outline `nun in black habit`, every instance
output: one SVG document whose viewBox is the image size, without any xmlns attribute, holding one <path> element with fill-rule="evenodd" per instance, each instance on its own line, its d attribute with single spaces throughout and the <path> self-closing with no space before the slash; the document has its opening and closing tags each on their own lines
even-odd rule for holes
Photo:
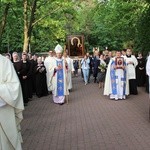
<svg viewBox="0 0 150 150">
<path fill-rule="evenodd" d="M 32 71 L 32 67 L 31 63 L 27 60 L 27 55 L 26 53 L 22 53 L 22 60 L 20 62 L 21 67 L 20 72 L 20 80 L 22 88 L 23 95 L 24 105 L 26 106 L 28 103 L 30 97 L 31 99 L 32 93 L 32 89 L 30 88 L 31 86 L 31 81 Z"/>
<path fill-rule="evenodd" d="M 39 98 L 40 97 L 48 95 L 48 92 L 46 80 L 46 69 L 43 63 L 42 64 L 42 59 L 40 56 L 37 61 L 37 64 L 34 69 L 35 74 L 36 86 L 36 94 Z"/>
</svg>

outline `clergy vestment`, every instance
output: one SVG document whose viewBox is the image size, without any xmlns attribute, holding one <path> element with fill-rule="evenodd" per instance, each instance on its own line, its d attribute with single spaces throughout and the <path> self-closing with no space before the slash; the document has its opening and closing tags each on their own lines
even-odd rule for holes
<svg viewBox="0 0 150 150">
<path fill-rule="evenodd" d="M 146 72 L 149 78 L 149 85 L 148 90 L 149 88 L 149 94 L 150 92 L 150 56 L 149 54 L 148 59 L 146 65 Z"/>
<path fill-rule="evenodd" d="M 68 77 L 67 70 L 65 62 L 65 60 L 56 58 L 54 59 L 53 60 L 52 65 L 50 69 L 50 73 L 54 75 L 51 77 L 52 87 L 53 99 L 54 103 L 63 104 L 65 101 L 65 96 L 68 95 L 69 95 L 68 86 Z M 59 66 L 60 66 L 61 66 L 62 69 L 58 70 L 54 69 Z"/>
<path fill-rule="evenodd" d="M 51 79 L 53 75 L 53 74 L 50 70 L 51 66 L 52 68 L 52 63 L 54 58 L 55 57 L 49 56 L 44 60 L 44 65 L 46 68 L 46 73 L 47 81 L 47 85 L 48 91 L 52 91 L 52 86 Z"/>
<path fill-rule="evenodd" d="M 127 77 L 126 73 L 127 75 L 126 69 L 118 68 L 119 69 L 114 69 L 114 67 L 116 62 L 115 58 L 110 59 L 110 62 L 109 62 L 106 74 L 104 90 L 104 95 L 110 95 L 110 99 L 114 99 L 116 100 L 120 99 L 124 99 L 127 97 L 125 96 L 129 94 L 128 82 Z M 125 66 L 125 62 L 123 62 L 124 67 Z"/>
<path fill-rule="evenodd" d="M 62 59 L 65 59 L 67 62 L 68 66 L 67 71 L 68 77 L 67 81 L 68 83 L 68 90 L 71 90 L 72 88 L 72 72 L 75 71 L 73 63 L 73 60 L 67 56 L 67 58 L 62 57 L 64 58 Z"/>
<path fill-rule="evenodd" d="M 23 118 L 22 114 L 23 108 L 24 110 L 22 94 L 20 83 L 16 73 L 14 69 L 13 65 L 10 61 L 10 60 L 0 55 L 0 150 L 22 150 L 21 144 L 22 140 L 20 130 L 20 124 Z"/>
<path fill-rule="evenodd" d="M 129 90 L 130 92 L 128 93 L 136 95 L 138 94 L 137 89 L 136 74 L 136 70 L 135 69 L 138 64 L 138 62 L 135 56 L 134 55 L 126 56 L 128 55 L 124 56 L 125 61 L 127 65 L 127 74 L 129 81 Z M 130 63 L 131 62 L 133 63 Z"/>
</svg>

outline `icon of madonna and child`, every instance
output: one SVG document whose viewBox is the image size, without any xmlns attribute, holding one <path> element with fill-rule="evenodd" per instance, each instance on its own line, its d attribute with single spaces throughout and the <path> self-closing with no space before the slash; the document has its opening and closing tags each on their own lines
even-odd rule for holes
<svg viewBox="0 0 150 150">
<path fill-rule="evenodd" d="M 83 40 L 83 36 L 69 36 L 68 39 L 68 48 L 70 56 L 83 56 L 84 54 L 84 47 Z"/>
</svg>

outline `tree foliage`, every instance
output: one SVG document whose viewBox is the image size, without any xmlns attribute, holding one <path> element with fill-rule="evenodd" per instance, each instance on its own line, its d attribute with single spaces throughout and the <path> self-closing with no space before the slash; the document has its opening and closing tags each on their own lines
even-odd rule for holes
<svg viewBox="0 0 150 150">
<path fill-rule="evenodd" d="M 137 26 L 138 29 L 137 32 L 138 30 L 137 35 L 136 42 L 138 49 L 145 52 L 146 50 L 147 52 L 150 51 L 150 28 L 149 29 L 150 23 L 150 7 L 148 6 L 144 11 L 139 18 Z"/>
<path fill-rule="evenodd" d="M 145 6 L 145 2 L 130 0 L 131 1 L 125 0 L 111 0 L 107 1 L 99 1 L 95 3 L 95 7 L 93 7 L 89 10 L 88 8 L 87 11 L 89 12 L 84 13 L 85 9 L 80 13 L 86 15 L 82 15 L 83 19 L 79 19 L 84 21 L 81 23 L 81 27 L 88 38 L 88 45 L 97 46 L 101 47 L 103 50 L 106 46 L 110 49 L 120 49 L 124 47 L 122 46 L 134 46 L 134 42 L 136 35 L 137 31 L 137 27 L 136 27 L 139 17 L 143 11 L 143 10 Z M 132 43 L 132 45 L 129 44 Z"/>
<path fill-rule="evenodd" d="M 25 43 L 25 34 L 28 40 L 26 49 L 28 52 L 30 46 L 31 50 L 36 52 L 41 51 L 46 51 L 49 49 L 53 49 L 56 43 L 65 44 L 66 40 L 66 36 L 72 34 L 83 34 L 85 37 L 85 46 L 87 50 L 92 50 L 92 47 L 99 47 L 103 50 L 106 46 L 112 50 L 121 49 L 124 47 L 133 47 L 133 49 L 138 50 L 149 51 L 150 29 L 149 30 L 150 22 L 150 6 L 149 8 L 150 0 L 70 0 L 50 0 L 27 0 L 22 1 L 14 0 L 1 0 L 0 3 L 0 43 L 1 51 L 5 52 L 10 51 L 23 51 L 23 46 Z M 24 2 L 27 1 L 27 7 L 26 12 L 24 10 Z M 36 7 L 32 7 L 34 3 Z M 24 15 L 25 15 L 26 14 L 26 20 Z M 27 31 L 25 25 L 26 23 Z"/>
</svg>

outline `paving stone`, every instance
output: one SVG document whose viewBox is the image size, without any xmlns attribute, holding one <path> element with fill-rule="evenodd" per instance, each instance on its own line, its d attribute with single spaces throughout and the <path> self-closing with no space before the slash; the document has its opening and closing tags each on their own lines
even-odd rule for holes
<svg viewBox="0 0 150 150">
<path fill-rule="evenodd" d="M 97 83 L 91 83 L 85 86 L 80 76 L 73 79 L 73 89 L 69 96 L 69 105 L 65 104 L 61 106 L 53 103 L 52 99 L 52 95 L 40 98 L 34 96 L 33 99 L 25 109 L 24 114 L 24 119 L 21 125 L 22 129 L 23 141 L 23 150 L 150 150 L 150 123 L 148 119 L 148 112 L 149 100 L 148 95 L 143 87 L 138 88 L 139 94 L 137 95 L 132 95 L 128 96 L 126 100 L 114 101 L 103 95 L 103 89 L 99 89 Z"/>
</svg>

